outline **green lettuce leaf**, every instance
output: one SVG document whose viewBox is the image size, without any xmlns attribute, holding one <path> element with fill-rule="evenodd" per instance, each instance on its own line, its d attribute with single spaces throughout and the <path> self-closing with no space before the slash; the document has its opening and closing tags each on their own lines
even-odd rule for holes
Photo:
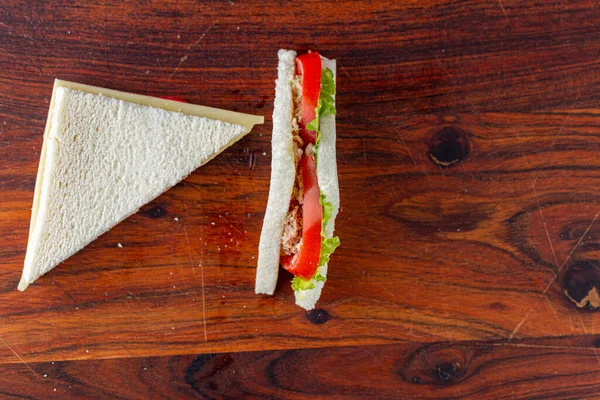
<svg viewBox="0 0 600 400">
<path fill-rule="evenodd" d="M 292 281 L 292 288 L 294 291 L 303 290 L 307 290 L 312 289 L 316 286 L 312 283 L 312 280 L 305 280 L 299 277 L 294 277 Z"/>
<path fill-rule="evenodd" d="M 340 244 L 339 237 L 327 238 L 325 234 L 325 228 L 333 213 L 333 205 L 326 200 L 326 196 L 321 191 L 320 203 L 323 208 L 323 217 L 321 233 L 321 252 L 317 271 L 311 280 L 305 280 L 299 277 L 294 277 L 292 281 L 292 288 L 294 291 L 303 290 L 307 290 L 315 288 L 315 282 L 325 282 L 326 278 L 320 272 L 320 268 L 330 260 L 330 256 Z M 334 96 L 336 91 L 333 72 L 328 67 L 322 71 L 320 96 L 315 110 L 316 118 L 307 125 L 307 129 L 318 132 L 315 147 L 315 158 L 318 164 L 317 151 L 321 137 L 320 126 L 320 118 L 327 115 L 335 115 L 336 113 Z"/>
<path fill-rule="evenodd" d="M 318 115 L 322 116 L 327 115 L 335 115 L 336 113 L 334 96 L 336 93 L 336 89 L 335 85 L 333 72 L 328 67 L 322 71 L 320 96 L 319 100 L 321 100 L 321 108 Z"/>
<path fill-rule="evenodd" d="M 315 131 L 319 132 L 319 116 L 317 111 L 316 118 L 305 126 L 309 130 Z M 320 100 L 319 98 L 318 103 L 320 106 Z M 319 106 L 318 106 L 316 110 L 320 109 L 319 108 Z"/>
<path fill-rule="evenodd" d="M 292 288 L 294 291 L 303 290 L 307 290 L 315 288 L 314 282 L 325 282 L 326 278 L 317 270 L 317 271 L 311 280 L 305 280 L 299 277 L 294 277 L 292 281 Z"/>
<path fill-rule="evenodd" d="M 327 115 L 336 115 L 335 101 L 334 96 L 336 94 L 336 90 L 333 73 L 330 68 L 326 68 L 322 70 L 321 83 L 321 88 L 319 97 L 315 111 L 316 118 L 306 125 L 307 129 L 312 130 L 317 132 L 317 137 L 315 145 L 315 156 L 317 152 L 321 136 L 320 127 L 320 118 Z"/>
<path fill-rule="evenodd" d="M 333 205 L 326 200 L 326 196 L 321 192 L 320 201 L 319 201 L 323 208 L 323 217 L 321 233 L 321 248 L 320 259 L 318 265 L 319 267 L 329 262 L 331 255 L 340 244 L 339 237 L 327 238 L 325 234 L 325 228 L 328 222 L 332 218 L 333 210 Z"/>
</svg>

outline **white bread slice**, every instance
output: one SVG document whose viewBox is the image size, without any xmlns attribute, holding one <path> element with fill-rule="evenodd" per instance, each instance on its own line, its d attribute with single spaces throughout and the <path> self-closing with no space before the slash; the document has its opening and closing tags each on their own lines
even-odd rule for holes
<svg viewBox="0 0 600 400">
<path fill-rule="evenodd" d="M 262 123 L 262 118 L 248 115 L 120 92 L 57 80 L 53 92 L 38 171 L 27 250 L 22 277 L 18 289 L 24 290 L 39 277 L 49 271 L 178 182 L 249 132 L 255 123 Z M 223 118 L 230 122 L 203 117 Z"/>
<path fill-rule="evenodd" d="M 328 115 L 321 118 L 319 122 L 320 126 L 321 136 L 317 153 L 317 176 L 320 189 L 327 199 L 333 206 L 332 216 L 325 228 L 325 233 L 327 238 L 333 237 L 335 222 L 336 217 L 339 211 L 340 202 L 339 191 L 336 156 L 336 134 L 335 115 Z M 325 282 L 313 280 L 314 288 L 312 289 L 295 291 L 295 298 L 296 304 L 308 310 L 313 309 L 321 294 Z M 334 83 L 336 78 L 336 61 L 322 57 L 322 69 L 328 68 L 331 69 L 334 75 Z M 319 272 L 323 277 L 327 277 L 327 263 L 319 268 Z"/>
<path fill-rule="evenodd" d="M 289 50 L 278 50 L 278 76 L 276 83 L 273 118 L 271 180 L 267 206 L 260 238 L 255 285 L 255 293 L 272 295 L 275 290 L 279 270 L 280 244 L 284 221 L 291 199 L 296 170 L 294 162 L 292 128 L 292 114 L 293 110 L 291 85 L 295 74 L 295 64 L 296 52 Z"/>
</svg>

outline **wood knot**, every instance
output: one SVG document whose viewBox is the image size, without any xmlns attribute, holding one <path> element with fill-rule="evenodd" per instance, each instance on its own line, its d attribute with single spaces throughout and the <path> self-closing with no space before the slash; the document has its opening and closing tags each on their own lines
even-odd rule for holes
<svg viewBox="0 0 600 400">
<path fill-rule="evenodd" d="M 596 260 L 578 260 L 570 264 L 564 276 L 564 281 L 563 285 L 566 296 L 579 308 L 590 310 L 600 308 L 600 262 Z"/>
<path fill-rule="evenodd" d="M 442 167 L 449 167 L 465 159 L 470 154 L 470 145 L 467 134 L 461 129 L 454 127 L 444 127 L 432 136 L 429 143 L 429 156 L 433 162 L 435 164 Z"/>
<path fill-rule="evenodd" d="M 330 318 L 328 313 L 326 310 L 322 309 L 315 309 L 307 312 L 306 311 L 306 316 L 308 320 L 315 324 L 323 324 L 327 322 Z"/>
<path fill-rule="evenodd" d="M 461 381 L 468 375 L 468 367 L 473 357 L 473 351 L 466 347 L 449 347 L 443 344 L 435 344 L 422 347 L 417 349 L 404 365 L 400 369 L 399 374 L 407 381 L 416 384 L 451 385 Z"/>
<path fill-rule="evenodd" d="M 151 208 L 144 213 L 151 218 L 159 218 L 165 215 L 166 211 L 162 206 L 158 205 Z"/>
<path fill-rule="evenodd" d="M 446 361 L 448 362 L 443 362 L 434 366 L 433 371 L 433 376 L 436 381 L 443 384 L 449 384 L 453 383 L 458 380 L 462 377 L 464 371 L 463 371 L 459 362 L 450 362 Z"/>
<path fill-rule="evenodd" d="M 219 376 L 233 363 L 233 358 L 228 354 L 221 354 L 217 355 L 209 354 L 201 355 L 194 359 L 186 369 L 185 378 L 186 383 L 192 387 L 196 392 L 204 396 L 210 397 L 207 392 L 218 390 L 222 387 L 226 387 L 229 383 L 229 378 L 225 376 Z"/>
</svg>

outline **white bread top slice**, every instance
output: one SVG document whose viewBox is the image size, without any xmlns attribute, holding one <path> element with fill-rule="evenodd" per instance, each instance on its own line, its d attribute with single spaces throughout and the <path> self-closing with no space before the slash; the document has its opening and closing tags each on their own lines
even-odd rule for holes
<svg viewBox="0 0 600 400">
<path fill-rule="evenodd" d="M 295 65 L 296 51 L 281 49 L 278 53 L 278 77 L 276 81 L 273 117 L 272 150 L 271 177 L 268 200 L 260 238 L 255 285 L 255 293 L 272 295 L 275 290 L 278 275 L 280 254 L 280 245 L 284 221 L 290 204 L 296 171 L 294 162 L 292 128 L 293 108 L 291 84 L 295 74 Z"/>
<path fill-rule="evenodd" d="M 332 216 L 325 228 L 325 234 L 327 238 L 333 237 L 336 217 L 339 211 L 340 202 L 336 155 L 336 134 L 335 115 L 326 115 L 319 120 L 321 136 L 317 152 L 317 175 L 319 187 L 322 193 L 333 206 Z M 314 287 L 313 289 L 295 291 L 295 298 L 296 304 L 308 310 L 313 309 L 321 295 L 322 290 L 325 282 L 321 281 L 312 280 Z M 334 75 L 334 83 L 336 79 L 336 61 L 322 57 L 322 69 L 328 68 L 331 69 Z M 324 277 L 327 277 L 327 264 L 318 268 L 318 272 Z"/>
<path fill-rule="evenodd" d="M 225 112 L 229 122 L 198 116 L 215 109 L 125 93 L 57 80 L 54 87 L 37 177 L 29 239 L 22 277 L 18 289 L 24 290 L 39 277 L 49 271 L 178 182 L 249 132 L 255 123 L 262 123 L 262 118 L 238 113 Z M 224 116 L 217 109 L 211 116 L 219 118 Z M 132 101 L 124 101 L 129 96 Z"/>
</svg>

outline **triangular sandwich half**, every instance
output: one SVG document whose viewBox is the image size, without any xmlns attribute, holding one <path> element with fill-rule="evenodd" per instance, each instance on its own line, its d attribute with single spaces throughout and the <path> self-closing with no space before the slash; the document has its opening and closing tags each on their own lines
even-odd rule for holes
<svg viewBox="0 0 600 400">
<path fill-rule="evenodd" d="M 54 86 L 44 137 L 34 196 L 28 244 L 22 277 L 18 289 L 24 290 L 39 277 L 49 271 L 149 202 L 173 186 L 249 132 L 255 124 L 263 124 L 263 117 L 249 115 L 152 97 L 143 96 L 64 81 L 56 80 Z"/>
</svg>

